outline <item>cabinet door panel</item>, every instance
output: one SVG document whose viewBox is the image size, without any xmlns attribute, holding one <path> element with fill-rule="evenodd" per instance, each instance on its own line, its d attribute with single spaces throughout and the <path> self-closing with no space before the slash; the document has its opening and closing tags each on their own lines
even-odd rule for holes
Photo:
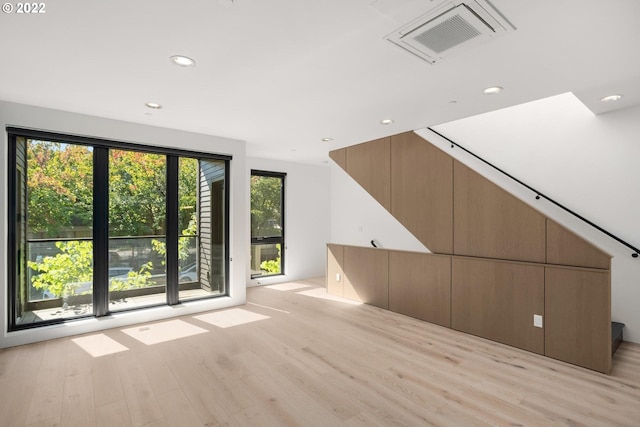
<svg viewBox="0 0 640 427">
<path fill-rule="evenodd" d="M 390 201 L 391 183 L 390 172 L 390 137 L 384 138 L 352 146 L 346 148 L 346 172 L 387 210 L 391 211 Z"/>
<path fill-rule="evenodd" d="M 338 165 L 343 169 L 346 170 L 346 148 L 341 148 L 343 149 L 334 150 L 329 152 L 329 157 Z"/>
<path fill-rule="evenodd" d="M 544 316 L 544 267 L 482 260 L 460 259 L 452 259 L 452 328 L 544 355 L 544 330 L 533 326 L 533 314 Z"/>
<path fill-rule="evenodd" d="M 344 271 L 345 275 L 344 290 L 344 297 L 386 309 L 388 309 L 388 252 L 384 250 L 346 246 L 344 248 Z"/>
<path fill-rule="evenodd" d="M 454 254 L 499 259 L 527 261 L 545 263 L 545 233 L 546 219 L 543 215 L 459 162 L 454 160 Z"/>
<path fill-rule="evenodd" d="M 327 247 L 327 293 L 339 296 L 344 296 L 344 276 L 343 259 L 344 247 L 340 245 L 328 244 Z"/>
<path fill-rule="evenodd" d="M 547 267 L 545 273 L 545 300 L 546 308 L 545 331 L 545 355 L 578 365 L 606 373 L 611 370 L 611 292 L 609 271 L 601 272 Z"/>
<path fill-rule="evenodd" d="M 547 263 L 560 265 L 588 267 L 604 269 L 609 269 L 611 257 L 565 228 L 547 218 Z"/>
<path fill-rule="evenodd" d="M 389 307 L 391 311 L 444 326 L 450 327 L 451 279 L 451 261 L 450 257 L 439 256 L 435 255 L 392 251 L 389 255 Z"/>
<path fill-rule="evenodd" d="M 391 136 L 391 212 L 411 233 L 431 251 L 436 253 L 451 254 L 453 247 L 453 159 L 436 147 L 413 132 Z"/>
</svg>

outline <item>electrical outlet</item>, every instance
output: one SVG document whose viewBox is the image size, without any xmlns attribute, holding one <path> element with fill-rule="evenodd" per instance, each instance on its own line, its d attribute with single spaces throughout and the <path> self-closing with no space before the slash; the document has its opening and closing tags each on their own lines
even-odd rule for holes
<svg viewBox="0 0 640 427">
<path fill-rule="evenodd" d="M 543 316 L 541 315 L 534 314 L 533 319 L 533 323 L 534 327 L 543 328 Z"/>
<path fill-rule="evenodd" d="M 341 280 L 341 275 L 340 273 L 336 273 L 336 282 L 340 282 Z"/>
</svg>

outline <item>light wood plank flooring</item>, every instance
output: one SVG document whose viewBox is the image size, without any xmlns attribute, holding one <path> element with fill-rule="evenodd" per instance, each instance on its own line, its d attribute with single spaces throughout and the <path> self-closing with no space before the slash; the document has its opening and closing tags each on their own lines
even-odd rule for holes
<svg viewBox="0 0 640 427">
<path fill-rule="evenodd" d="M 0 350 L 0 426 L 64 426 L 100 427 L 151 426 L 485 426 L 640 426 L 640 346 L 624 342 L 614 357 L 613 375 L 608 376 L 365 305 L 355 305 L 334 299 L 323 299 L 323 278 L 275 286 L 249 289 L 247 306 L 131 327 Z"/>
</svg>

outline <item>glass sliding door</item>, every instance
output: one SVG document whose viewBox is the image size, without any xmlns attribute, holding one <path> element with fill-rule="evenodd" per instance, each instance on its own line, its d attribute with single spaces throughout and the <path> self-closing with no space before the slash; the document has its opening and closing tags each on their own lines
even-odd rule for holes
<svg viewBox="0 0 640 427">
<path fill-rule="evenodd" d="M 14 188 L 12 204 L 16 221 L 13 238 L 17 249 L 14 263 L 16 282 L 13 289 L 15 305 L 13 322 L 18 325 L 54 321 L 62 319 L 93 315 L 93 248 L 92 243 L 93 165 L 92 148 L 85 146 L 66 143 L 17 137 L 13 146 L 15 158 Z"/>
<path fill-rule="evenodd" d="M 111 149 L 109 160 L 109 280 L 109 311 L 115 311 L 143 306 L 163 304 L 166 302 L 166 199 L 167 190 L 166 173 L 166 156 L 129 150 Z"/>
<path fill-rule="evenodd" d="M 251 176 L 251 277 L 254 278 L 284 274 L 284 188 L 285 174 L 281 173 L 253 170 Z"/>
<path fill-rule="evenodd" d="M 8 262 L 9 330 L 16 330 L 86 316 L 105 316 L 112 312 L 162 305 L 174 305 L 186 300 L 227 295 L 229 263 L 228 195 L 229 157 L 165 148 L 159 148 L 9 127 L 8 214 Z"/>
<path fill-rule="evenodd" d="M 227 170 L 225 162 L 212 160 L 180 158 L 179 184 L 180 222 L 181 231 L 179 243 L 179 259 L 180 271 L 179 275 L 180 289 L 179 297 L 181 301 L 215 295 L 223 295 L 227 293 L 226 270 L 227 247 L 226 192 L 225 187 Z"/>
</svg>

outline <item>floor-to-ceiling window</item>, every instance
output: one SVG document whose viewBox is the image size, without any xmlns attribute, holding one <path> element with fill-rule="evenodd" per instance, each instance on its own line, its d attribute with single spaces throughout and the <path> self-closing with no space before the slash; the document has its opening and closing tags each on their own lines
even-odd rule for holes
<svg viewBox="0 0 640 427">
<path fill-rule="evenodd" d="M 285 248 L 284 195 L 285 173 L 251 170 L 251 200 L 251 277 L 254 278 L 284 274 Z"/>
<path fill-rule="evenodd" d="M 227 295 L 228 261 L 228 196 L 225 186 L 228 179 L 228 157 L 41 132 L 8 128 L 10 160 L 9 177 L 9 229 L 10 327 L 15 329 L 65 321 L 72 318 L 105 315 L 112 312 L 175 303 L 190 299 Z"/>
</svg>

